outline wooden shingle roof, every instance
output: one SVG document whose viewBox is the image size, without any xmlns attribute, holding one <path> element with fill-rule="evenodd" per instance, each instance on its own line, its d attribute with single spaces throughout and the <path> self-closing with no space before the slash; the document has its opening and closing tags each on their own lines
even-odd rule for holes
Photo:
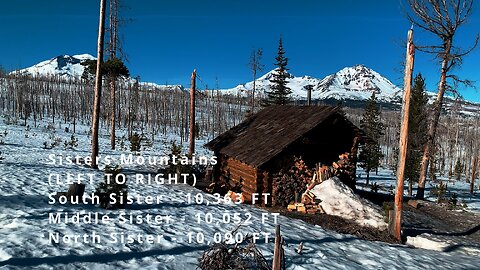
<svg viewBox="0 0 480 270">
<path fill-rule="evenodd" d="M 236 126 L 227 131 L 205 145 L 209 149 L 214 151 L 234 158 L 254 167 L 259 167 L 267 162 L 285 149 L 289 145 L 333 115 L 339 112 L 340 108 L 331 106 L 302 106 L 284 105 L 282 106 L 272 106 L 265 108 Z M 354 132 L 360 132 L 357 128 L 347 120 L 356 131 Z"/>
</svg>

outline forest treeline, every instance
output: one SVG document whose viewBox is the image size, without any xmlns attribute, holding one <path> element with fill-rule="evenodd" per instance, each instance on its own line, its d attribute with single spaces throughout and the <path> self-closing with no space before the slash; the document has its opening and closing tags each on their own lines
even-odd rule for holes
<svg viewBox="0 0 480 270">
<path fill-rule="evenodd" d="M 6 121 L 27 125 L 27 121 L 31 120 L 36 127 L 41 122 L 61 123 L 75 133 L 91 132 L 90 128 L 78 130 L 78 125 L 91 127 L 93 96 L 93 83 L 85 79 L 69 78 L 58 76 L 35 76 L 20 74 L 11 74 L 0 77 L 0 108 Z M 142 83 L 137 80 L 129 79 L 117 81 L 118 93 L 116 97 L 116 122 L 118 135 L 128 137 L 134 132 L 155 138 L 159 134 L 175 134 L 182 143 L 188 140 L 189 128 L 189 107 L 190 99 L 188 91 L 179 86 L 164 86 Z M 462 114 L 459 108 L 441 114 L 438 133 L 435 142 L 435 149 L 430 162 L 430 179 L 441 176 L 453 179 L 459 178 L 470 179 L 473 165 L 472 159 L 478 153 L 480 140 L 479 128 L 480 118 Z M 250 114 L 251 99 L 240 93 L 236 96 L 222 94 L 222 90 L 197 89 L 196 112 L 196 138 L 212 139 L 245 119 Z M 398 110 L 381 108 L 381 120 L 384 125 L 384 135 L 380 137 L 379 141 L 383 155 L 381 166 L 394 169 L 396 165 L 396 161 L 400 121 L 400 114 Z M 100 116 L 102 134 L 109 134 L 109 115 L 110 109 L 109 94 L 103 93 L 101 100 L 102 109 Z M 344 107 L 344 109 L 349 119 L 359 127 L 363 109 Z M 257 92 L 259 96 L 256 108 L 260 109 L 261 94 Z M 296 100 L 297 105 L 303 103 Z"/>
</svg>

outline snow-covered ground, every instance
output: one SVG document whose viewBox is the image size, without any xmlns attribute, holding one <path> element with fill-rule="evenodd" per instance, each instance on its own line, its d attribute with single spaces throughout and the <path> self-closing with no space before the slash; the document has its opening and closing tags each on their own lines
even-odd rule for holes
<svg viewBox="0 0 480 270">
<path fill-rule="evenodd" d="M 459 204 L 465 203 L 467 207 L 463 210 L 480 213 L 480 192 L 478 178 L 475 183 L 474 194 L 469 194 L 470 183 L 465 181 L 465 177 L 461 176 L 463 180 L 458 181 L 452 180 L 442 176 L 437 176 L 437 182 L 426 181 L 425 195 L 427 200 L 434 202 L 436 201 L 436 197 L 431 195 L 430 191 L 434 186 L 438 185 L 440 181 L 447 185 L 447 191 L 446 195 L 449 196 L 454 193 L 458 196 Z M 370 184 L 376 183 L 379 188 L 379 192 L 393 194 L 396 183 L 396 177 L 390 169 L 379 169 L 378 174 L 374 173 L 370 173 Z M 357 183 L 364 184 L 366 181 L 366 173 L 360 170 L 357 175 L 361 175 L 357 179 Z M 416 187 L 414 184 L 413 192 L 414 196 L 416 192 Z M 363 187 L 366 190 L 371 190 L 371 188 Z M 405 187 L 405 197 L 407 194 L 407 190 Z"/>
<path fill-rule="evenodd" d="M 135 183 L 135 174 L 152 170 L 141 166 L 125 166 L 125 170 L 129 175 L 129 195 L 152 196 L 159 199 L 159 203 L 150 205 L 135 203 L 124 210 L 110 211 L 89 205 L 69 205 L 49 204 L 48 193 L 67 190 L 66 186 L 49 185 L 48 181 L 51 174 L 94 174 L 95 182 L 101 181 L 103 173 L 83 166 L 63 164 L 48 164 L 48 154 L 89 156 L 90 147 L 89 127 L 77 127 L 79 146 L 72 150 L 64 150 L 63 143 L 51 150 L 43 149 L 43 143 L 51 140 L 50 135 L 67 141 L 72 134 L 64 132 L 64 125 L 57 127 L 54 136 L 45 130 L 46 123 L 27 131 L 25 127 L 17 125 L 7 125 L 0 118 L 0 134 L 8 134 L 0 138 L 4 143 L 0 148 L 3 159 L 0 164 L 0 269 L 179 269 L 195 269 L 202 251 L 216 239 L 224 239 L 237 228 L 236 221 L 250 219 L 250 224 L 243 224 L 238 231 L 242 235 L 257 233 L 274 233 L 274 215 L 261 209 L 247 205 L 237 205 L 225 203 L 214 204 L 215 198 L 187 185 L 164 185 Z M 443 252 L 409 248 L 404 246 L 361 240 L 352 236 L 339 234 L 301 221 L 284 217 L 277 217 L 286 243 L 285 249 L 286 265 L 289 269 L 477 269 L 480 264 L 480 258 L 453 252 Z M 114 220 L 107 224 L 49 224 L 49 214 L 55 212 L 84 214 L 91 212 L 108 215 Z M 102 243 L 73 243 L 52 243 L 49 239 L 49 233 L 64 235 L 89 235 L 93 232 L 101 236 Z M 127 215 L 157 216 L 164 217 L 171 215 L 173 220 L 169 223 L 151 224 L 146 223 L 136 224 L 123 223 L 115 217 L 123 213 Z M 155 244 L 143 243 L 137 239 L 127 243 L 113 243 L 107 239 L 111 233 L 136 235 L 153 235 Z M 142 151 L 143 155 L 164 155 L 172 136 L 157 136 L 151 149 Z M 101 154 L 116 157 L 129 150 L 108 151 L 109 137 L 104 132 L 100 138 Z M 256 242 L 268 260 L 272 260 L 273 238 L 266 243 L 263 236 Z M 295 251 L 300 242 L 304 244 L 304 252 L 298 255 Z M 87 184 L 86 195 L 94 191 L 96 184 Z M 194 200 L 204 198 L 200 204 L 188 201 L 191 195 Z M 203 141 L 198 141 L 197 148 L 207 154 L 202 148 Z M 193 240 L 189 244 L 189 234 Z M 199 215 L 202 222 L 196 221 Z"/>
</svg>

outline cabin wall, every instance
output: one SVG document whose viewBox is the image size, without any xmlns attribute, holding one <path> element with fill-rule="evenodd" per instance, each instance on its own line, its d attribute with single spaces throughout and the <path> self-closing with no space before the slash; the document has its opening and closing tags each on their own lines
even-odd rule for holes
<svg viewBox="0 0 480 270">
<path fill-rule="evenodd" d="M 246 201 L 251 201 L 252 193 L 257 193 L 263 188 L 259 187 L 259 183 L 260 184 L 257 180 L 258 171 L 251 166 L 233 158 L 224 155 L 220 155 L 218 175 L 222 176 L 228 179 L 229 183 L 232 187 L 241 185 L 242 186 L 241 190 L 243 194 Z"/>
</svg>

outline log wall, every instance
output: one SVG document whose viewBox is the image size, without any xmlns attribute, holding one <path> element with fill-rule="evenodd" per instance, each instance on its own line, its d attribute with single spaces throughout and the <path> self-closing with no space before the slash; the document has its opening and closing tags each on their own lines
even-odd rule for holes
<svg viewBox="0 0 480 270">
<path fill-rule="evenodd" d="M 246 201 L 251 201 L 252 193 L 257 193 L 261 190 L 258 186 L 257 175 L 257 169 L 254 168 L 242 162 L 230 157 L 223 156 L 221 159 L 220 170 L 220 174 L 230 180 L 230 185 L 234 186 L 238 185 L 242 185 L 242 192 Z"/>
</svg>

